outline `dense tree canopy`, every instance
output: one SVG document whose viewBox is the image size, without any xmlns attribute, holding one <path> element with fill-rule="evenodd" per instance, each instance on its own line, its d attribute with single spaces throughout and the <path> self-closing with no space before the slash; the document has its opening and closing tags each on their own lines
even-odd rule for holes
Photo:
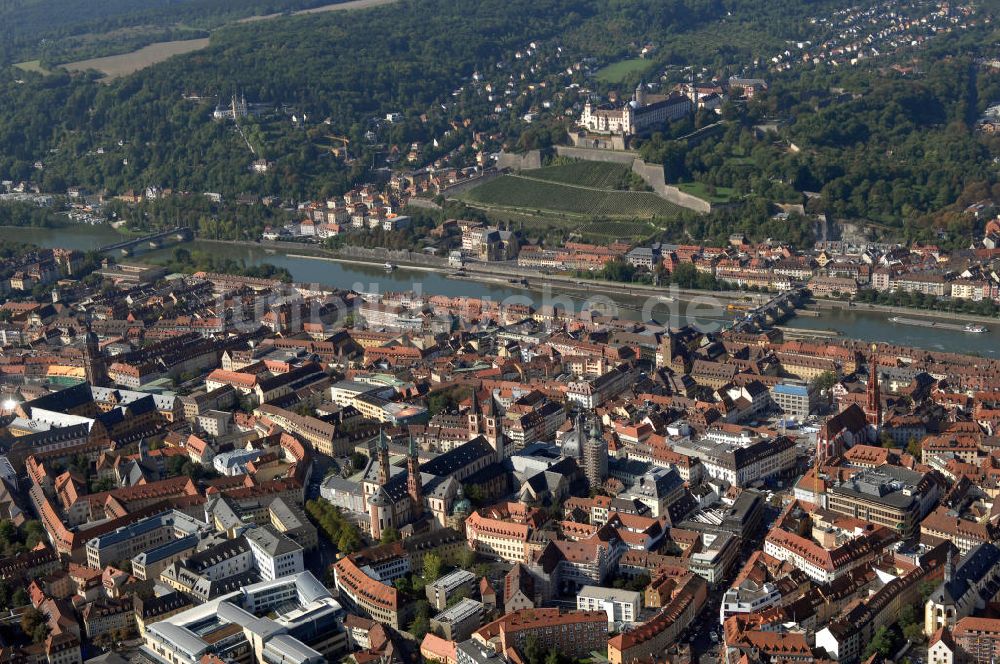
<svg viewBox="0 0 1000 664">
<path fill-rule="evenodd" d="M 213 27 L 211 46 L 106 84 L 58 70 L 50 76 L 0 69 L 0 177 L 38 182 L 43 190 L 58 192 L 73 184 L 114 195 L 155 185 L 182 193 L 220 192 L 228 201 L 240 194 L 274 195 L 286 202 L 336 195 L 358 183 L 384 177 L 387 157 L 416 143 L 419 165 L 472 142 L 472 133 L 497 132 L 510 150 L 544 148 L 559 141 L 580 99 L 564 89 L 567 62 L 604 63 L 635 55 L 638 44 L 656 44 L 648 72 L 681 71 L 690 63 L 722 78 L 781 47 L 789 39 L 815 36 L 809 17 L 846 5 L 842 0 L 816 2 L 705 0 L 481 0 L 474 10 L 446 0 L 402 0 L 381 8 L 232 24 L 233 14 L 279 11 L 316 4 L 311 0 L 213 0 L 207 3 L 154 1 L 134 16 L 122 0 L 112 0 L 86 15 L 107 29 L 145 24 L 166 30 L 183 19 L 194 28 Z M 711 194 L 724 190 L 742 205 L 740 211 L 697 220 L 682 215 L 663 238 L 720 238 L 727 224 L 752 235 L 810 242 L 813 229 L 804 220 L 774 221 L 769 203 L 807 203 L 808 211 L 872 221 L 911 239 L 934 239 L 941 228 L 956 245 L 967 242 L 974 228 L 954 206 L 983 194 L 992 196 L 997 184 L 993 157 L 1000 153 L 1000 139 L 981 138 L 970 127 L 987 104 L 1000 98 L 1000 77 L 975 66 L 993 43 L 980 30 L 939 36 L 919 51 L 917 73 L 905 77 L 889 68 L 889 60 L 853 67 L 797 66 L 790 72 L 767 74 L 772 89 L 744 107 L 728 106 L 718 133 L 696 143 L 681 138 L 717 119 L 707 113 L 674 124 L 640 144 L 642 157 L 665 165 L 668 182 L 696 182 Z M 130 227 L 158 226 L 181 218 L 207 236 L 228 239 L 254 237 L 264 225 L 282 223 L 281 215 L 260 207 L 208 209 L 192 195 L 130 212 Z M 469 84 L 473 72 L 510 71 L 510 80 L 531 76 L 561 86 L 520 90 L 499 113 L 495 97 Z M 1 25 L 11 36 L 61 34 L 62 15 L 39 33 L 38 0 L 17 0 L 17 18 Z M 262 107 L 261 117 L 246 117 L 240 125 L 211 119 L 213 107 L 237 92 Z M 513 69 L 511 54 L 536 41 L 560 46 L 567 59 L 541 60 L 537 70 Z M 569 81 L 604 92 L 633 86 L 644 74 L 637 71 L 614 85 L 571 72 Z M 551 112 L 538 123 L 522 119 L 544 99 Z M 412 238 L 371 239 L 384 245 L 412 246 Z M 249 167 L 256 158 L 270 162 L 267 173 L 256 173 Z M 72 15 L 80 0 L 59 0 Z M 333 145 L 348 145 L 348 157 L 331 152 Z M 383 122 L 387 113 L 401 113 L 399 122 Z M 44 213 L 35 213 L 30 223 L 48 223 Z"/>
<path fill-rule="evenodd" d="M 239 18 L 283 12 L 334 3 L 329 0 L 146 0 L 140 4 L 130 0 L 10 0 L 0 4 L 0 64 L 38 58 L 54 63 L 128 51 L 152 42 L 206 36 L 205 30 Z"/>
<path fill-rule="evenodd" d="M 747 105 L 717 136 L 693 145 L 676 137 L 691 127 L 682 122 L 641 142 L 639 149 L 643 159 L 663 164 L 668 182 L 698 181 L 710 187 L 731 189 L 735 196 L 757 198 L 773 202 L 805 204 L 809 211 L 826 213 L 837 219 L 860 220 L 893 236 L 959 247 L 968 246 L 978 229 L 973 218 L 960 214 L 965 204 L 1000 196 L 994 158 L 1000 156 L 1000 140 L 974 132 L 973 124 L 988 104 L 1000 101 L 1000 76 L 979 68 L 975 60 L 978 50 L 963 37 L 949 35 L 927 53 L 920 53 L 915 74 L 902 75 L 885 64 L 850 68 L 806 67 L 772 77 L 770 90 Z M 961 54 L 953 57 L 933 57 L 940 52 Z"/>
<path fill-rule="evenodd" d="M 571 62 L 596 54 L 604 58 L 623 57 L 645 40 L 703 46 L 702 27 L 753 20 L 753 32 L 760 52 L 779 43 L 776 17 L 785 17 L 785 35 L 804 19 L 801 7 L 790 0 L 728 4 L 712 0 L 653 1 L 483 0 L 472 13 L 463 4 L 439 0 L 401 0 L 390 6 L 368 10 L 294 17 L 225 27 L 213 32 L 210 48 L 173 59 L 106 85 L 58 71 L 47 77 L 8 70 L 0 73 L 0 174 L 15 180 L 38 178 L 46 191 L 59 191 L 68 185 L 82 185 L 115 193 L 155 185 L 181 191 L 273 194 L 302 198 L 341 192 L 382 162 L 387 147 L 442 138 L 437 148 L 425 148 L 425 157 L 452 149 L 468 137 L 456 123 L 471 116 L 478 132 L 495 128 L 515 137 L 524 129 L 519 113 L 539 101 L 534 96 L 519 97 L 510 113 L 494 117 L 492 101 L 464 86 L 474 71 L 487 71 L 533 40 L 564 41 Z M 255 155 L 231 123 L 210 121 L 213 104 L 237 92 L 272 109 L 260 120 L 245 120 L 244 129 Z M 559 137 L 562 126 L 529 127 L 520 147 L 546 146 Z M 324 149 L 333 133 L 349 139 L 354 162 L 341 162 Z M 252 174 L 248 165 L 259 156 L 274 162 L 267 175 Z M 387 127 L 373 122 L 391 112 L 401 112 L 404 121 Z M 665 47 L 654 64 L 680 58 L 679 52 Z M 213 0 L 206 11 L 228 11 L 232 0 Z M 39 3 L 21 0 L 26 22 Z M 305 0 L 276 0 L 267 6 L 276 10 Z M 188 3 L 183 2 L 170 10 L 182 18 Z M 117 16 L 115 0 L 100 16 Z M 160 11 L 169 3 L 153 2 L 147 11 Z M 311 119 L 293 126 L 291 115 Z M 837 6 L 837 0 L 829 0 L 816 6 Z M 367 131 L 375 130 L 374 141 L 364 139 Z M 552 71 L 561 71 L 565 65 L 552 63 Z"/>
</svg>

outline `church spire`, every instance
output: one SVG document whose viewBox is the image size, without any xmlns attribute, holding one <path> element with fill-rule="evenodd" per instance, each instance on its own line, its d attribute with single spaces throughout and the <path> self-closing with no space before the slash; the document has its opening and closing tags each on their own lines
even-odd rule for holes
<svg viewBox="0 0 1000 664">
<path fill-rule="evenodd" d="M 486 439 L 496 452 L 496 460 L 502 462 L 506 457 L 505 441 L 503 431 L 503 416 L 497 407 L 492 394 L 490 394 L 483 409 L 482 422 L 482 433 Z"/>
<path fill-rule="evenodd" d="M 874 427 L 877 433 L 882 424 L 882 408 L 879 381 L 878 359 L 877 352 L 877 344 L 872 343 L 868 364 L 868 370 L 869 374 L 866 399 L 866 417 L 870 425 Z"/>
<path fill-rule="evenodd" d="M 468 435 L 470 440 L 474 438 L 482 433 L 482 413 L 477 391 L 474 387 L 472 393 L 470 406 L 467 412 L 467 421 Z"/>
<path fill-rule="evenodd" d="M 86 327 L 85 340 L 83 352 L 83 362 L 86 381 L 93 386 L 104 387 L 108 386 L 110 382 L 104 357 L 99 345 L 98 337 L 93 331 L 88 320 Z"/>
<path fill-rule="evenodd" d="M 601 440 L 602 438 L 601 430 L 599 421 L 597 417 L 592 419 L 590 433 L 590 440 Z"/>
<path fill-rule="evenodd" d="M 384 486 L 388 481 L 390 477 L 390 468 L 389 459 L 388 440 L 386 435 L 384 429 L 380 429 L 377 447 L 377 455 L 379 466 L 379 485 Z"/>
<path fill-rule="evenodd" d="M 583 469 L 589 485 L 593 490 L 601 487 L 608 475 L 608 447 L 602 436 L 599 419 L 595 416 L 591 426 L 590 435 L 583 448 Z"/>
<path fill-rule="evenodd" d="M 414 518 L 418 518 L 423 513 L 422 485 L 417 448 L 412 433 L 410 433 L 407 460 L 407 468 L 408 472 L 407 483 L 407 491 L 413 503 Z"/>
</svg>

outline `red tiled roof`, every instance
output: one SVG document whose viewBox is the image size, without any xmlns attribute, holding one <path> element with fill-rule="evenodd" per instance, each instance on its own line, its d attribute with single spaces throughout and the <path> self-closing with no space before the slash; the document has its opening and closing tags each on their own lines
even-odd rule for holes
<svg viewBox="0 0 1000 664">
<path fill-rule="evenodd" d="M 393 611 L 397 611 L 399 607 L 399 598 L 397 590 L 393 587 L 384 584 L 368 576 L 357 566 L 351 556 L 346 556 L 334 565 L 337 575 L 338 583 L 346 587 L 350 593 L 383 608 Z"/>
</svg>

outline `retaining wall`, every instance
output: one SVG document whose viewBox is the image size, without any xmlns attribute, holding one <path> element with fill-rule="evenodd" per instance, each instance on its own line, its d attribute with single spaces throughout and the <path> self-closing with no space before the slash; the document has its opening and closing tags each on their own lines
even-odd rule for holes
<svg viewBox="0 0 1000 664">
<path fill-rule="evenodd" d="M 564 157 L 589 161 L 627 165 L 648 184 L 655 193 L 672 204 L 701 213 L 710 213 L 713 208 L 710 202 L 682 191 L 675 186 L 666 183 L 662 165 L 646 163 L 634 152 L 606 150 L 568 146 L 554 146 L 556 154 Z M 500 153 L 497 165 L 498 169 L 510 169 L 515 171 L 542 168 L 542 158 L 540 150 L 532 150 L 522 155 L 509 153 Z M 485 175 L 473 181 L 466 182 L 447 189 L 446 194 L 451 196 L 495 177 L 500 173 L 495 172 L 490 175 Z"/>
<path fill-rule="evenodd" d="M 557 155 L 573 158 L 592 161 L 630 165 L 632 171 L 641 177 L 653 190 L 656 194 L 673 204 L 702 213 L 708 213 L 712 211 L 712 206 L 710 202 L 684 192 L 676 187 L 665 182 L 664 171 L 662 165 L 648 163 L 639 158 L 635 153 L 600 150 L 563 146 L 556 146 Z"/>
<path fill-rule="evenodd" d="M 446 197 L 451 197 L 490 181 L 501 175 L 500 170 L 490 170 L 477 177 L 468 179 L 449 186 L 442 189 L 440 193 Z"/>
<path fill-rule="evenodd" d="M 498 159 L 497 166 L 498 169 L 510 169 L 515 171 L 542 168 L 542 158 L 540 150 L 532 150 L 522 154 L 501 152 Z"/>
<path fill-rule="evenodd" d="M 566 146 L 556 146 L 555 151 L 560 156 L 590 161 L 630 165 L 638 159 L 637 153 L 625 151 L 617 151 L 578 147 Z"/>
<path fill-rule="evenodd" d="M 408 250 L 392 250 L 384 248 L 369 248 L 347 245 L 329 253 L 341 258 L 371 261 L 385 261 L 407 263 L 432 267 L 446 267 L 448 259 Z"/>
</svg>

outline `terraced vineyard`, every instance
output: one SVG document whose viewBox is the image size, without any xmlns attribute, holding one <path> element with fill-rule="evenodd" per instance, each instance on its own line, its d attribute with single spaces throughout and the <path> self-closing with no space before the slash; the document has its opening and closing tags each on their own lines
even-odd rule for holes
<svg viewBox="0 0 1000 664">
<path fill-rule="evenodd" d="M 620 217 L 648 219 L 671 216 L 677 213 L 681 208 L 649 192 L 620 191 L 606 197 L 593 211 L 593 215 L 611 218 Z"/>
<path fill-rule="evenodd" d="M 523 171 L 522 176 L 562 183 L 602 189 L 617 189 L 628 176 L 631 170 L 628 166 L 622 164 L 585 161 L 577 161 L 569 163 L 537 169 Z"/>
<path fill-rule="evenodd" d="M 591 220 L 599 218 L 634 220 L 673 216 L 681 209 L 650 192 L 620 191 L 565 184 L 515 175 L 505 175 L 473 188 L 460 196 L 461 200 L 471 205 L 488 209 L 557 214 Z"/>
<path fill-rule="evenodd" d="M 465 193 L 462 197 L 467 202 L 492 207 L 530 211 L 534 210 L 561 212 L 580 215 L 586 215 L 604 200 L 606 193 L 602 191 L 583 189 L 555 183 L 544 182 L 511 175 L 505 175 L 478 186 Z"/>
<path fill-rule="evenodd" d="M 616 241 L 629 241 L 636 242 L 644 240 L 657 230 L 655 226 L 649 222 L 640 221 L 630 222 L 619 222 L 603 220 L 585 224 L 577 228 L 576 232 L 580 234 L 583 240 L 600 243 L 608 243 Z"/>
</svg>

